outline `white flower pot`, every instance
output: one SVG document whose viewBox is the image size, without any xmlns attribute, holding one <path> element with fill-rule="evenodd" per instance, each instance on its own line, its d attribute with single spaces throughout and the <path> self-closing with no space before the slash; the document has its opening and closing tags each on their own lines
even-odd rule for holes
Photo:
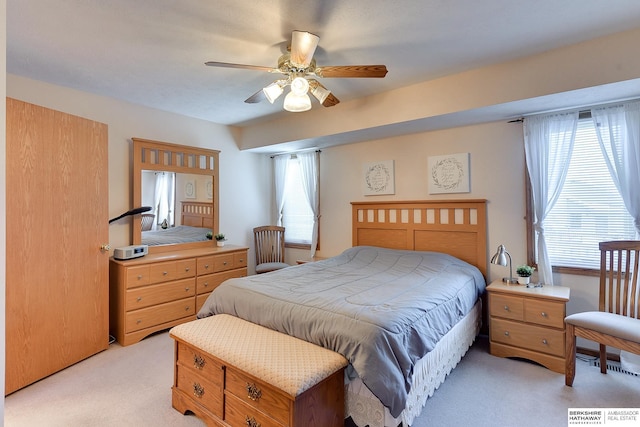
<svg viewBox="0 0 640 427">
<path fill-rule="evenodd" d="M 530 278 L 528 275 L 527 277 L 519 276 L 518 279 L 518 283 L 522 285 L 526 285 L 529 284 L 530 280 Z"/>
<path fill-rule="evenodd" d="M 223 247 L 224 245 L 224 241 L 217 241 L 216 243 L 218 247 Z"/>
</svg>

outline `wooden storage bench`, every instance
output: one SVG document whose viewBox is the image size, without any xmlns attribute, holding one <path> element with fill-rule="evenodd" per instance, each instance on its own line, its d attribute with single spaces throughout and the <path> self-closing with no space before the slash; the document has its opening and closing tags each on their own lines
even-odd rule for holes
<svg viewBox="0 0 640 427">
<path fill-rule="evenodd" d="M 170 335 L 175 341 L 175 360 L 174 383 L 172 389 L 172 406 L 183 414 L 190 411 L 210 425 L 216 426 L 281 427 L 327 427 L 344 425 L 344 369 L 348 363 L 342 355 L 291 336 L 268 329 L 233 316 L 221 314 L 179 325 L 171 329 Z"/>
</svg>

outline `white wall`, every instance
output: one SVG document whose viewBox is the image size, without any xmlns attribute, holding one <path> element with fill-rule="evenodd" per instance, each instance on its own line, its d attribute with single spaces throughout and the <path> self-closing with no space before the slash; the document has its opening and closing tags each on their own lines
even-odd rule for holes
<svg viewBox="0 0 640 427">
<path fill-rule="evenodd" d="M 264 177 L 270 175 L 270 164 L 266 156 L 239 151 L 234 140 L 233 129 L 226 126 L 135 105 L 109 98 L 28 79 L 14 75 L 7 75 L 7 96 L 108 124 L 109 144 L 109 218 L 114 217 L 132 208 L 132 145 L 131 138 L 136 137 L 220 150 L 220 230 L 227 235 L 230 244 L 252 246 L 252 235 L 249 231 L 253 226 L 270 222 L 269 207 L 272 181 Z M 114 222 L 110 227 L 110 243 L 112 248 L 129 245 L 131 241 L 131 220 Z"/>
</svg>

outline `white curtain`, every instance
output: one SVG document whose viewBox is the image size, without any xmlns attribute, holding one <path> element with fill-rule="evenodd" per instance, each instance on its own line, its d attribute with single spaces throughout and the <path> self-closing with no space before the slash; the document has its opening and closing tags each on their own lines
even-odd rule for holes
<svg viewBox="0 0 640 427">
<path fill-rule="evenodd" d="M 276 223 L 278 226 L 282 226 L 283 211 L 285 199 L 284 195 L 287 170 L 288 166 L 289 155 L 274 156 L 274 178 L 276 218 Z"/>
<path fill-rule="evenodd" d="M 297 158 L 299 163 L 302 179 L 303 189 L 308 202 L 309 206 L 313 213 L 313 224 L 311 246 L 310 256 L 313 257 L 315 255 L 318 238 L 319 212 L 319 152 L 312 152 L 298 153 Z"/>
<path fill-rule="evenodd" d="M 175 203 L 175 173 L 169 172 L 158 172 L 156 176 L 154 199 L 154 207 L 155 219 L 152 228 L 155 231 L 161 223 L 166 219 L 169 226 L 173 226 L 175 223 L 174 217 Z"/>
<path fill-rule="evenodd" d="M 591 111 L 600 146 L 610 173 L 628 211 L 633 218 L 636 231 L 636 237 L 640 237 L 640 192 L 637 188 L 640 184 L 640 101 L 611 107 L 595 108 Z"/>
<path fill-rule="evenodd" d="M 578 112 L 532 116 L 524 119 L 524 138 L 526 163 L 533 195 L 534 227 L 537 239 L 537 247 L 539 280 L 543 283 L 553 285 L 552 269 L 547 252 L 544 231 L 544 220 L 557 200 L 565 180 L 574 144 L 578 121 Z"/>
</svg>

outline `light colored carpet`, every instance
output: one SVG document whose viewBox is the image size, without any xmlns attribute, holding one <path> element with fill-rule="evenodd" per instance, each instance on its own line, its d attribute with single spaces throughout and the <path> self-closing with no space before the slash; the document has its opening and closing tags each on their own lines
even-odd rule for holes
<svg viewBox="0 0 640 427">
<path fill-rule="evenodd" d="M 5 427 L 39 426 L 54 427 L 100 426 L 205 426 L 202 422 L 192 415 L 184 416 L 171 408 L 171 389 L 173 374 L 173 342 L 166 331 L 148 338 L 137 344 L 127 347 L 112 344 L 108 350 L 90 358 L 19 391 L 5 398 Z M 579 361 L 573 389 L 564 385 L 564 376 L 529 362 L 494 357 L 488 354 L 486 337 L 479 337 L 476 343 L 427 404 L 413 427 L 489 426 L 493 427 L 508 426 L 567 426 L 567 408 L 574 407 L 640 407 L 640 377 L 614 372 L 604 375 L 584 361 Z"/>
</svg>

